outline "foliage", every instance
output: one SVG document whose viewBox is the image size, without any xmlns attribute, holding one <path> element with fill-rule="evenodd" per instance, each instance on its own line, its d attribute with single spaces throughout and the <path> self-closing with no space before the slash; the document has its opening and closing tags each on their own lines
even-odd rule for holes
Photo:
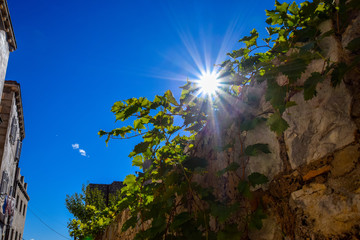
<svg viewBox="0 0 360 240">
<path fill-rule="evenodd" d="M 72 199 L 68 198 L 74 210 L 69 210 L 78 213 L 69 225 L 72 236 L 81 239 L 89 235 L 93 236 L 111 222 L 117 212 L 129 210 L 131 216 L 122 226 L 123 231 L 137 226 L 139 230 L 134 239 L 246 239 L 249 230 L 262 228 L 262 221 L 266 216 L 260 204 L 255 210 L 249 207 L 254 198 L 253 190 L 269 181 L 263 174 L 255 172 L 246 175 L 245 169 L 252 157 L 264 157 L 271 152 L 267 144 L 261 143 L 245 146 L 246 132 L 254 129 L 265 122 L 273 132 L 280 136 L 289 126 L 282 116 L 288 108 L 296 106 L 296 102 L 290 100 L 294 94 L 303 91 L 305 101 L 309 100 L 316 96 L 317 85 L 329 77 L 334 87 L 338 86 L 346 74 L 354 65 L 349 66 L 344 62 L 333 62 L 321 47 L 321 41 L 325 38 L 331 36 L 336 38 L 342 34 L 348 24 L 351 7 L 357 7 L 356 0 L 348 1 L 340 0 L 339 4 L 323 0 L 305 1 L 299 5 L 295 3 L 281 3 L 275 0 L 275 9 L 266 11 L 268 36 L 261 39 L 257 30 L 252 30 L 249 35 L 240 39 L 243 47 L 228 54 L 229 59 L 220 65 L 221 87 L 221 95 L 214 98 L 198 94 L 199 86 L 189 81 L 183 86 L 180 98 L 178 102 L 169 89 L 162 95 L 157 95 L 152 101 L 143 97 L 116 102 L 111 111 L 115 114 L 116 120 L 124 122 L 132 119 L 132 124 L 108 131 L 99 131 L 99 136 L 106 136 L 106 144 L 111 139 L 125 139 L 141 137 L 142 141 L 137 144 L 129 155 L 134 165 L 142 169 L 145 161 L 151 162 L 150 166 L 136 175 L 132 174 L 125 178 L 120 197 L 114 207 L 102 209 L 94 205 L 85 206 L 81 204 L 82 196 L 74 195 Z M 217 123 L 221 131 L 227 130 L 230 126 L 235 124 L 241 133 L 235 139 L 226 139 L 223 146 L 216 147 L 215 151 L 231 153 L 230 163 L 217 173 L 217 177 L 224 179 L 232 178 L 237 184 L 237 192 L 234 201 L 220 199 L 215 196 L 213 189 L 205 188 L 193 179 L 197 175 L 207 174 L 206 169 L 207 159 L 195 157 L 196 145 L 196 136 L 213 118 L 225 120 Z M 272 111 L 256 114 L 249 110 L 257 107 L 260 100 L 255 96 L 243 94 L 242 89 L 254 84 L 266 82 L 265 98 L 272 106 Z M 299 80 L 312 61 L 318 59 L 323 60 L 323 69 L 319 72 L 312 72 L 302 85 Z M 319 29 L 319 25 L 326 20 L 332 21 L 334 29 L 324 32 Z M 358 51 L 358 39 L 354 39 L 346 48 L 351 51 Z M 240 145 L 240 151 L 234 152 L 235 142 Z"/>
<path fill-rule="evenodd" d="M 117 203 L 119 199 L 119 193 L 110 194 L 109 206 L 106 206 L 106 200 L 103 194 L 99 189 L 95 188 L 91 189 L 83 185 L 82 189 L 82 193 L 76 193 L 70 196 L 68 194 L 66 197 L 66 206 L 68 210 L 74 217 L 68 224 L 70 235 L 76 239 L 83 239 L 86 237 L 92 238 L 92 236 L 95 236 L 102 231 L 111 223 L 111 219 L 113 219 L 117 212 L 116 211 L 115 203 Z"/>
<path fill-rule="evenodd" d="M 297 92 L 304 90 L 304 100 L 310 100 L 317 94 L 316 90 L 317 84 L 322 82 L 329 77 L 333 86 L 338 86 L 348 71 L 355 67 L 355 63 L 349 66 L 342 60 L 335 62 L 327 56 L 326 50 L 322 46 L 323 39 L 327 37 L 339 38 L 349 24 L 352 10 L 360 8 L 357 0 L 350 1 L 340 0 L 338 5 L 333 1 L 315 0 L 311 2 L 305 1 L 299 5 L 294 2 L 290 4 L 286 2 L 281 3 L 275 0 L 275 9 L 266 11 L 268 27 L 266 27 L 269 36 L 261 39 L 264 44 L 260 43 L 259 34 L 254 28 L 249 35 L 239 40 L 245 46 L 228 54 L 230 58 L 221 65 L 226 72 L 225 75 L 230 75 L 229 80 L 233 85 L 231 89 L 238 89 L 242 86 L 266 81 L 267 85 L 265 99 L 270 102 L 273 108 L 272 115 L 266 120 L 270 128 L 280 136 L 289 126 L 282 116 L 286 109 L 295 105 L 297 105 L 289 99 Z M 311 73 L 302 86 L 298 81 L 311 62 L 317 59 L 323 60 L 323 69 L 318 72 Z M 359 50 L 359 37 L 347 44 L 346 49 L 354 52 Z M 326 31 L 318 27 L 327 20 L 331 21 L 334 28 Z M 278 76 L 285 76 L 286 81 L 279 81 Z M 233 95 L 240 95 L 240 91 L 233 91 Z M 360 56 L 353 61 L 357 64 L 360 60 Z"/>
</svg>

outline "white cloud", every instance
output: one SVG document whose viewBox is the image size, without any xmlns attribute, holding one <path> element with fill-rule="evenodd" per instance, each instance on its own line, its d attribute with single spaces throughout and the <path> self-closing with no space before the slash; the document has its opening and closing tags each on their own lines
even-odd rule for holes
<svg viewBox="0 0 360 240">
<path fill-rule="evenodd" d="M 72 148 L 75 149 L 79 149 L 79 144 L 77 143 L 73 144 L 72 143 Z"/>
<path fill-rule="evenodd" d="M 89 156 L 84 149 L 80 149 L 80 145 L 78 143 L 74 143 L 73 145 L 72 143 L 72 147 L 74 150 L 78 150 L 81 156 L 88 157 L 89 159 Z"/>
<path fill-rule="evenodd" d="M 79 153 L 83 156 L 86 156 L 86 151 L 82 149 L 79 149 Z"/>
</svg>

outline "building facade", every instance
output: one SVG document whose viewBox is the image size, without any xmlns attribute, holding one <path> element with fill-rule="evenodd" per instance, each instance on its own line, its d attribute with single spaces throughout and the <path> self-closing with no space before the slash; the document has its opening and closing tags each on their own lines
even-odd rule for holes
<svg viewBox="0 0 360 240">
<path fill-rule="evenodd" d="M 10 239 L 15 240 L 22 239 L 28 202 L 30 199 L 27 193 L 27 185 L 24 181 L 24 177 L 20 173 L 19 164 L 22 146 L 22 142 L 25 136 L 24 123 L 21 97 L 20 86 L 16 81 L 5 81 L 0 107 L 0 115 L 2 118 L 2 122 L 0 125 L 0 172 L 1 176 L 0 191 L 0 205 L 3 209 L 0 209 L 0 232 L 2 230 L 2 238 L 6 240 Z"/>
<path fill-rule="evenodd" d="M 5 77 L 8 63 L 9 55 L 9 53 L 15 50 L 16 50 L 17 46 L 15 37 L 12 25 L 9 11 L 8 7 L 7 2 L 6 0 L 0 0 L 0 92 L 1 94 L 4 86 Z"/>
<path fill-rule="evenodd" d="M 8 61 L 10 52 L 16 50 L 17 46 L 8 6 L 6 0 L 0 0 L 0 92 L 1 96 L 0 101 L 0 190 L 0 239 L 22 240 L 28 202 L 30 199 L 27 193 L 27 183 L 24 182 L 24 178 L 20 173 L 19 165 L 22 143 L 25 136 L 23 115 L 20 85 L 14 81 L 5 81 L 5 77 L 7 69 Z"/>
<path fill-rule="evenodd" d="M 30 200 L 29 196 L 27 193 L 27 183 L 24 182 L 24 178 L 25 177 L 20 174 L 20 168 L 17 168 L 16 178 L 15 180 L 16 184 L 15 195 L 15 204 L 14 217 L 13 222 L 11 228 L 11 232 L 9 232 L 9 239 L 19 240 L 23 240 L 22 239 L 24 228 L 26 218 L 27 208 L 28 201 Z"/>
</svg>

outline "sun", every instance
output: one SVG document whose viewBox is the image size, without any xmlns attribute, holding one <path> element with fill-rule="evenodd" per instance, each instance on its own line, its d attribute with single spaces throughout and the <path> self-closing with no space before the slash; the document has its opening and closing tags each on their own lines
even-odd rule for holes
<svg viewBox="0 0 360 240">
<path fill-rule="evenodd" d="M 210 73 L 206 72 L 207 73 L 203 73 L 200 77 L 200 81 L 199 79 L 198 84 L 200 87 L 200 91 L 206 94 L 210 95 L 214 95 L 218 89 L 219 87 L 219 83 L 217 74 L 214 72 Z"/>
</svg>

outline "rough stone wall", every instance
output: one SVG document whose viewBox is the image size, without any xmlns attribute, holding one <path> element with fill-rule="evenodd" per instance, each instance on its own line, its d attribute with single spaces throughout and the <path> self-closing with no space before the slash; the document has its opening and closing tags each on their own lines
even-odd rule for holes
<svg viewBox="0 0 360 240">
<path fill-rule="evenodd" d="M 229 174 L 218 178 L 215 174 L 234 160 L 241 166 L 238 172 L 248 174 L 255 171 L 265 174 L 271 181 L 260 189 L 255 189 L 268 215 L 261 230 L 248 233 L 251 239 L 360 239 L 360 97 L 360 88 L 359 65 L 354 70 L 348 73 L 341 85 L 333 89 L 328 78 L 317 86 L 318 95 L 309 101 L 304 101 L 303 92 L 295 93 L 290 99 L 298 104 L 286 110 L 283 115 L 290 126 L 281 137 L 269 130 L 265 123 L 248 132 L 244 135 L 240 135 L 239 127 L 234 123 L 226 123 L 226 113 L 211 122 L 198 134 L 195 146 L 195 155 L 208 159 L 208 173 L 203 176 L 198 176 L 196 180 L 204 185 L 213 187 L 216 195 L 223 199 L 234 199 L 238 181 Z M 330 36 L 324 39 L 322 43 L 332 61 L 343 60 L 350 63 L 358 53 L 351 53 L 344 48 L 351 40 L 360 36 L 360 16 L 358 15 L 340 37 Z M 134 232 L 120 233 L 121 225 L 126 221 L 126 213 L 122 213 L 99 239 L 132 239 Z M 248 158 L 249 161 L 239 158 L 242 148 L 257 143 L 268 143 L 271 153 Z M 243 93 L 256 93 L 261 97 L 257 109 L 246 110 L 259 114 L 267 113 L 272 108 L 264 99 L 264 84 L 246 88 Z M 314 71 L 321 71 L 324 60 L 316 60 L 311 63 L 299 82 L 300 85 Z M 234 146 L 227 151 L 219 152 L 216 147 L 225 145 L 235 140 Z M 331 22 L 325 22 L 319 29 L 324 32 L 331 27 Z M 243 105 L 239 101 L 234 108 L 243 111 Z M 279 85 L 283 80 L 284 76 L 279 76 Z"/>
</svg>

